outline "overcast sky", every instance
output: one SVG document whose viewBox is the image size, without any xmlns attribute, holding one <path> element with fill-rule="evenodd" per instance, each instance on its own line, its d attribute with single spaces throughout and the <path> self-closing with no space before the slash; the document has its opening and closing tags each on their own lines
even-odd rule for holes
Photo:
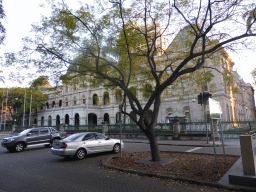
<svg viewBox="0 0 256 192">
<path fill-rule="evenodd" d="M 3 5 L 7 16 L 5 25 L 7 32 L 6 36 L 5 45 L 0 45 L 0 57 L 6 52 L 18 51 L 21 45 L 21 41 L 22 37 L 34 35 L 30 33 L 31 25 L 34 22 L 40 22 L 40 14 L 50 14 L 50 10 L 39 8 L 38 5 L 40 2 L 40 0 L 3 0 Z M 255 62 L 255 52 L 247 51 L 245 53 L 240 55 L 234 54 L 230 54 L 230 56 L 235 63 L 235 68 L 247 84 L 248 83 L 252 83 L 253 79 L 250 73 L 252 69 L 256 67 Z M 4 71 L 0 75 L 5 77 L 5 83 L 0 82 L 0 87 L 9 87 L 18 86 L 22 87 L 27 86 L 30 81 L 31 80 L 25 81 L 21 84 L 14 82 L 8 81 L 8 76 L 12 70 L 12 72 L 17 71 L 15 68 L 8 68 L 3 67 L 0 70 Z M 72 4 L 77 1 L 72 0 Z M 21 72 L 26 74 L 26 71 Z"/>
</svg>

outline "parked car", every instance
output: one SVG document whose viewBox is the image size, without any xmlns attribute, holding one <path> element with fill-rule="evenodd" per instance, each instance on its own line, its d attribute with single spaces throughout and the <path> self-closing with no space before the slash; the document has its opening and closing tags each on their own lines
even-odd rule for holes
<svg viewBox="0 0 256 192">
<path fill-rule="evenodd" d="M 3 148 L 4 147 L 8 149 L 6 150 L 19 152 L 25 150 L 23 149 L 30 145 L 41 144 L 45 144 L 47 147 L 51 145 L 55 140 L 59 140 L 63 139 L 68 136 L 66 132 L 56 131 L 54 128 L 50 127 L 38 127 L 40 128 L 35 128 L 27 129 L 23 131 L 16 136 L 12 136 L 7 138 L 4 138 L 1 144 Z"/>
<path fill-rule="evenodd" d="M 118 139 L 112 139 L 100 133 L 90 132 L 85 132 L 81 133 L 77 133 L 70 136 L 62 140 L 54 142 L 51 151 L 52 154 L 64 157 L 68 157 L 72 156 L 75 157 L 80 160 L 84 158 L 85 158 L 85 156 L 89 154 L 103 152 L 108 151 L 112 151 L 115 153 L 117 153 L 121 151 L 121 145 L 123 149 L 124 147 L 123 141 L 120 146 L 120 140 Z"/>
</svg>

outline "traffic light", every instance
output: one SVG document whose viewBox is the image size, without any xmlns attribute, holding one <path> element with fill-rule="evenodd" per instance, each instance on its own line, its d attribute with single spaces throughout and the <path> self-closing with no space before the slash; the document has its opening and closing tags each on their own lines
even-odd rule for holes
<svg viewBox="0 0 256 192">
<path fill-rule="evenodd" d="M 202 106 L 203 102 L 203 94 L 201 92 L 198 96 L 198 104 L 201 104 Z"/>
<path fill-rule="evenodd" d="M 208 92 L 203 92 L 203 104 L 205 105 L 209 105 L 209 98 L 212 98 L 212 94 L 211 94 Z"/>
<path fill-rule="evenodd" d="M 202 92 L 204 93 L 200 93 L 197 97 L 198 97 L 198 104 L 200 104 L 203 105 L 201 104 L 208 105 L 209 105 L 209 98 L 212 98 L 212 94 L 211 94 L 208 92 Z"/>
</svg>

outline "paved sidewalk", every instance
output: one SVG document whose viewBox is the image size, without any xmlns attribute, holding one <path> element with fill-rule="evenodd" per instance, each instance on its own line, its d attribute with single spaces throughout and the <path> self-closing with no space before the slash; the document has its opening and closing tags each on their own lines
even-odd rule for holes
<svg viewBox="0 0 256 192">
<path fill-rule="evenodd" d="M 189 140 L 158 140 L 158 145 L 164 145 L 181 146 L 186 146 L 203 147 L 213 147 L 213 143 L 211 140 L 207 145 L 207 141 Z M 149 142 L 148 140 L 138 139 L 123 139 L 123 142 L 132 143 L 142 143 L 149 144 Z M 214 145 L 218 146 L 222 146 L 222 143 L 218 141 L 214 143 L 216 144 Z"/>
<path fill-rule="evenodd" d="M 218 183 L 218 185 L 222 185 L 222 186 L 227 188 L 234 189 L 241 191 L 256 191 L 256 188 L 245 187 L 237 185 L 233 185 L 229 184 L 229 175 L 243 175 L 242 160 L 242 158 L 239 158 L 238 160 L 230 169 Z M 158 140 L 158 144 L 161 145 L 183 146 L 205 147 L 213 147 L 213 143 L 211 140 L 207 145 L 207 141 L 184 140 L 183 140 Z M 149 141 L 147 140 L 127 139 L 122 140 L 127 143 L 142 143 L 149 144 Z M 225 142 L 224 143 L 225 146 L 230 145 L 240 145 L 240 144 L 239 140 L 235 141 L 231 141 Z M 216 142 L 215 143 L 216 147 L 221 147 L 222 145 L 223 144 L 219 141 L 218 141 Z M 254 144 L 254 149 L 256 146 L 256 141 L 254 138 L 253 142 Z"/>
</svg>

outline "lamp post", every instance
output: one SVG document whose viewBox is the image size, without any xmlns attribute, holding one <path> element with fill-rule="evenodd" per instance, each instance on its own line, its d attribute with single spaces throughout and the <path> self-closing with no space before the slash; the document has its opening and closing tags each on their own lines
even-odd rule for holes
<svg viewBox="0 0 256 192">
<path fill-rule="evenodd" d="M 15 109 L 16 107 L 15 112 L 15 118 L 14 122 L 15 120 L 15 126 L 17 122 L 17 120 L 18 106 L 18 105 L 17 101 L 18 103 L 18 97 L 16 97 L 15 100 Z"/>
</svg>

